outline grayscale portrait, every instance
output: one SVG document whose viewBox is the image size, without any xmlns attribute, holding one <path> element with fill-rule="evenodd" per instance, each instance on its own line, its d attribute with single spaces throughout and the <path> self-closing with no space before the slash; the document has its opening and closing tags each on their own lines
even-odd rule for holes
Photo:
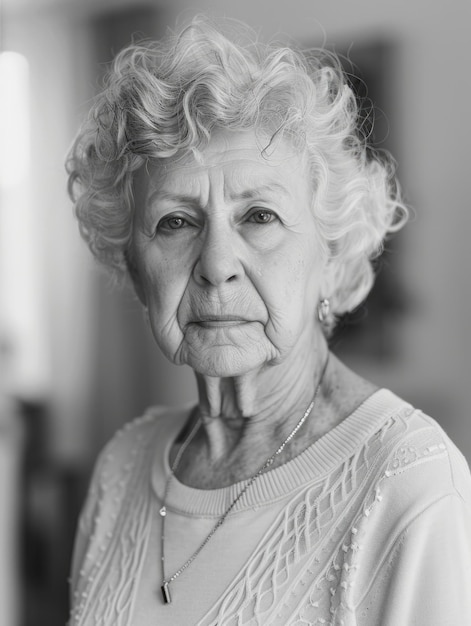
<svg viewBox="0 0 471 626">
<path fill-rule="evenodd" d="M 456 176 L 460 161 L 453 101 L 465 101 L 446 81 L 435 37 L 443 22 L 428 16 L 429 32 L 410 7 L 385 14 L 365 0 L 358 9 L 304 2 L 282 3 L 172 2 L 51 4 L 33 13 L 9 10 L 8 40 L 24 44 L 0 56 L 0 70 L 10 77 L 4 138 L 12 138 L 2 180 L 0 276 L 6 311 L 0 319 L 2 490 L 1 545 L 7 546 L 0 581 L 10 626 L 157 626 L 312 626 L 431 626 L 471 624 L 471 446 L 464 342 L 465 310 L 458 305 L 467 277 L 456 257 L 465 179 Z M 32 129 L 30 160 L 23 160 L 21 127 Z"/>
</svg>

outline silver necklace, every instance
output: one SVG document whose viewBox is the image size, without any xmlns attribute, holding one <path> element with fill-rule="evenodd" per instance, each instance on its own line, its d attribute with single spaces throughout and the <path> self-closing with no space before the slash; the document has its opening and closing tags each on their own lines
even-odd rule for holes
<svg viewBox="0 0 471 626">
<path fill-rule="evenodd" d="M 201 424 L 201 419 L 197 420 L 190 433 L 181 446 L 170 469 L 170 473 L 167 479 L 164 493 L 162 506 L 159 512 L 162 518 L 161 535 L 161 563 L 162 581 L 161 590 L 163 598 L 165 604 L 171 604 L 170 584 L 178 578 L 192 563 L 214 535 L 219 528 L 223 525 L 227 517 L 231 511 L 247 491 L 261 475 L 271 466 L 275 459 L 296 434 L 302 426 L 311 412 L 317 398 L 327 366 L 328 360 L 327 356 L 321 375 L 312 400 L 301 418 L 288 436 L 278 448 L 264 463 L 251 478 L 249 478 L 244 486 L 226 510 L 218 520 L 210 532 L 199 546 L 181 567 L 170 576 L 166 578 L 165 571 L 165 520 L 167 512 L 166 503 L 170 485 L 184 453 L 196 434 Z"/>
</svg>

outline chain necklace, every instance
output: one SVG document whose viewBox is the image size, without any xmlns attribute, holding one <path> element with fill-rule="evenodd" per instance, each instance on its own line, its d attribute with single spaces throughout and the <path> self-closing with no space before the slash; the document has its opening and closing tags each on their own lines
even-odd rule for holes
<svg viewBox="0 0 471 626">
<path fill-rule="evenodd" d="M 244 486 L 226 510 L 218 520 L 210 532 L 199 546 L 181 567 L 172 575 L 168 577 L 165 576 L 165 520 L 167 512 L 166 503 L 172 478 L 173 478 L 184 453 L 196 434 L 201 424 L 201 419 L 197 420 L 190 433 L 180 448 L 171 467 L 170 473 L 167 479 L 163 499 L 163 503 L 159 512 L 162 518 L 161 543 L 161 563 L 162 581 L 161 590 L 163 598 L 165 604 L 171 604 L 170 584 L 178 578 L 191 564 L 211 539 L 219 528 L 223 525 L 228 515 L 247 491 L 254 483 L 273 463 L 275 459 L 296 434 L 302 426 L 311 412 L 317 398 L 327 366 L 328 360 L 327 356 L 321 375 L 312 400 L 302 417 L 288 436 L 278 448 L 264 463 L 251 478 L 249 478 Z"/>
</svg>

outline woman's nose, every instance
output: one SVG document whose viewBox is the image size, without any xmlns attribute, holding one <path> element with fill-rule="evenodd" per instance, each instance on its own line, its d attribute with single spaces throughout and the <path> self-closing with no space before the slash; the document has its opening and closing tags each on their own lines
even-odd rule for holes
<svg viewBox="0 0 471 626">
<path fill-rule="evenodd" d="M 235 281 L 242 276 L 243 268 L 241 262 L 234 249 L 234 234 L 228 229 L 218 229 L 208 230 L 200 251 L 200 255 L 194 269 L 195 275 L 195 280 L 200 284 L 205 286 L 210 285 L 217 287 L 224 283 Z"/>
</svg>

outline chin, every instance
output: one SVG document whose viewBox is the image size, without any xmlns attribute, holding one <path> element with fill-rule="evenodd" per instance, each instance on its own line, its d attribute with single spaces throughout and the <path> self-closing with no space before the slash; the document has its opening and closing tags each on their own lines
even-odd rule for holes
<svg viewBox="0 0 471 626">
<path fill-rule="evenodd" d="M 203 328 L 195 324 L 189 326 L 184 335 L 184 341 L 180 344 L 179 363 L 186 363 L 196 372 L 202 375 L 217 377 L 232 377 L 241 376 L 259 368 L 272 360 L 276 355 L 276 350 L 264 333 L 261 324 L 250 323 L 230 327 L 212 328 Z"/>
<path fill-rule="evenodd" d="M 210 348 L 201 353 L 190 352 L 185 360 L 186 364 L 190 366 L 196 372 L 202 375 L 221 378 L 241 376 L 260 367 L 270 360 L 269 354 L 263 357 L 254 350 L 245 350 L 238 347 L 227 346 Z"/>
</svg>

